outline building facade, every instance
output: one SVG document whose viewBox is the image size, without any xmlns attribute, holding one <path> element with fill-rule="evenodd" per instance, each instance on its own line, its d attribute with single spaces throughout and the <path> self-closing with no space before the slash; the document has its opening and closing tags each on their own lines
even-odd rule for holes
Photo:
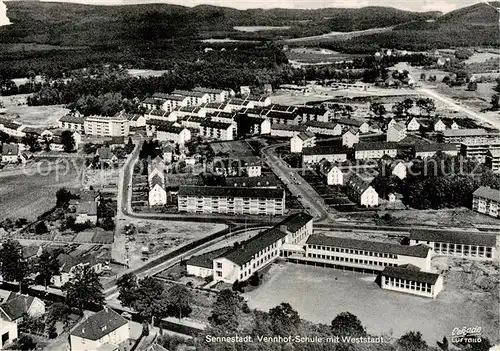
<svg viewBox="0 0 500 351">
<path fill-rule="evenodd" d="M 482 186 L 476 190 L 473 194 L 473 202 L 472 209 L 477 212 L 489 215 L 496 218 L 500 217 L 499 213 L 500 203 L 500 191 L 492 188 Z"/>
<path fill-rule="evenodd" d="M 429 298 L 436 298 L 443 287 L 443 279 L 441 275 L 434 273 L 420 271 L 420 269 L 411 265 L 405 265 L 407 266 L 387 267 L 381 272 L 381 285 L 382 289 L 406 293 Z"/>
<path fill-rule="evenodd" d="M 102 136 L 129 136 L 129 122 L 127 118 L 121 117 L 115 117 L 91 116 L 86 118 L 84 124 L 85 134 L 89 135 Z"/>
</svg>

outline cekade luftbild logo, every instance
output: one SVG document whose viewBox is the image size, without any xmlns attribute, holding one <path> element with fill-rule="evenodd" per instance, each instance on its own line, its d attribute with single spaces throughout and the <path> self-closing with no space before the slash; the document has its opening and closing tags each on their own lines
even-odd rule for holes
<svg viewBox="0 0 500 351">
<path fill-rule="evenodd" d="M 452 331 L 452 343 L 480 343 L 482 340 L 481 336 L 482 330 L 481 326 L 463 326 L 461 327 L 455 327 Z"/>
</svg>

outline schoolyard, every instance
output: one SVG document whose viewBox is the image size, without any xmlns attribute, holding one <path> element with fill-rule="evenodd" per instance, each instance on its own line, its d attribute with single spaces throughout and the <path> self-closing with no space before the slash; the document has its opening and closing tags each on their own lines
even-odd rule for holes
<svg viewBox="0 0 500 351">
<path fill-rule="evenodd" d="M 498 342 L 498 332 L 495 327 L 498 323 L 491 320 L 491 314 L 486 312 L 495 308 L 495 306 L 475 303 L 472 297 L 473 293 L 456 290 L 444 283 L 444 289 L 435 300 L 401 293 L 382 290 L 374 281 L 374 275 L 346 272 L 339 270 L 288 263 L 280 263 L 273 265 L 259 288 L 245 294 L 250 308 L 267 310 L 276 306 L 283 302 L 289 302 L 302 318 L 313 322 L 329 324 L 339 313 L 347 311 L 357 315 L 370 334 L 377 335 L 390 333 L 396 338 L 411 330 L 420 331 L 427 342 L 432 345 L 445 336 L 450 339 L 453 328 L 467 326 L 482 326 L 483 334 L 493 342 Z"/>
</svg>

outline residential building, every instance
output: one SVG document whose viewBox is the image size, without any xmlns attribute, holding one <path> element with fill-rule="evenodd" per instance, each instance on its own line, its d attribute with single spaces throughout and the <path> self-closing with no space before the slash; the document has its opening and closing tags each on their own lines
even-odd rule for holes
<svg viewBox="0 0 500 351">
<path fill-rule="evenodd" d="M 450 129 L 455 130 L 460 129 L 460 126 L 454 121 L 453 121 L 450 126 Z"/>
<path fill-rule="evenodd" d="M 237 187 L 260 188 L 279 188 L 279 183 L 278 179 L 274 176 L 258 176 L 252 177 L 249 176 L 245 177 L 226 177 L 226 186 Z"/>
<path fill-rule="evenodd" d="M 386 155 L 392 158 L 396 157 L 398 153 L 398 144 L 393 142 L 366 142 L 360 143 L 354 146 L 356 160 L 373 159 L 380 159 Z"/>
<path fill-rule="evenodd" d="M 156 137 L 159 141 L 166 142 L 173 142 L 177 144 L 183 145 L 191 140 L 191 131 L 187 128 L 176 123 L 172 123 L 168 124 L 164 124 L 157 126 L 156 131 Z"/>
<path fill-rule="evenodd" d="M 61 129 L 68 129 L 73 131 L 77 131 L 81 133 L 85 132 L 84 125 L 85 118 L 81 116 L 69 115 L 65 115 L 60 118 L 58 122 L 58 127 Z"/>
<path fill-rule="evenodd" d="M 129 123 L 128 119 L 122 116 L 120 117 L 90 116 L 85 119 L 84 126 L 85 134 L 89 135 L 104 136 L 129 136 Z"/>
<path fill-rule="evenodd" d="M 143 107 L 148 110 L 159 110 L 162 104 L 162 100 L 161 99 L 147 98 L 140 102 L 142 107 Z"/>
<path fill-rule="evenodd" d="M 353 128 L 349 128 L 342 136 L 342 145 L 343 145 L 349 148 L 352 148 L 355 144 L 359 143 L 359 132 L 358 130 Z"/>
<path fill-rule="evenodd" d="M 347 155 L 348 151 L 345 146 L 333 145 L 334 146 L 322 147 L 317 146 L 312 148 L 303 148 L 302 155 L 303 155 L 302 160 L 303 165 L 314 164 L 318 163 L 324 159 L 332 163 L 339 162 L 343 162 L 347 160 Z"/>
<path fill-rule="evenodd" d="M 270 132 L 271 136 L 274 136 L 290 138 L 294 136 L 307 131 L 307 127 L 303 125 L 299 125 L 275 124 L 271 124 L 271 130 Z"/>
<path fill-rule="evenodd" d="M 212 102 L 210 103 L 202 104 L 200 107 L 202 112 L 206 113 L 205 114 L 217 112 L 232 112 L 232 110 L 230 106 L 225 102 Z"/>
<path fill-rule="evenodd" d="M 307 130 L 312 132 L 315 134 L 325 135 L 338 136 L 342 135 L 342 127 L 340 124 L 331 122 L 309 121 L 304 124 L 307 126 Z"/>
<path fill-rule="evenodd" d="M 407 131 L 419 131 L 421 126 L 416 117 L 411 117 L 406 123 L 406 127 Z"/>
<path fill-rule="evenodd" d="M 442 230 L 432 229 L 410 229 L 410 245 L 418 245 L 422 244 L 431 247 L 433 254 L 457 257 L 470 258 L 493 261 L 498 257 L 496 246 L 497 244 L 496 235 L 487 234 L 479 232 L 477 233 L 461 231 Z"/>
<path fill-rule="evenodd" d="M 113 163 L 118 161 L 118 159 L 116 155 L 114 155 L 110 147 L 104 146 L 102 146 L 96 150 L 96 156 L 98 156 L 99 160 L 99 162 L 104 163 Z"/>
<path fill-rule="evenodd" d="M 352 198 L 359 204 L 363 206 L 370 207 L 378 206 L 379 202 L 379 195 L 372 186 L 357 174 L 353 174 L 349 179 L 347 183 L 347 189 L 348 195 Z"/>
<path fill-rule="evenodd" d="M 348 118 L 341 118 L 339 119 L 335 119 L 330 122 L 333 122 L 339 124 L 344 128 L 356 128 L 361 134 L 365 134 L 370 132 L 370 127 L 368 123 L 364 121 Z"/>
<path fill-rule="evenodd" d="M 500 201 L 500 191 L 489 187 L 482 186 L 473 193 L 473 202 L 472 209 L 477 212 L 489 215 L 496 218 L 500 217 L 499 213 Z"/>
<path fill-rule="evenodd" d="M 115 117 L 122 117 L 126 118 L 129 122 L 129 127 L 133 127 L 136 128 L 141 127 L 145 127 L 146 125 L 146 117 L 142 115 L 138 114 L 133 114 L 125 113 L 125 111 L 121 111 L 116 114 Z"/>
<path fill-rule="evenodd" d="M 1 163 L 15 163 L 19 162 L 21 153 L 20 149 L 18 144 L 6 144 L 4 143 L 1 147 L 2 152 L 1 157 Z"/>
<path fill-rule="evenodd" d="M 196 91 L 174 90 L 172 94 L 173 95 L 181 96 L 182 97 L 186 97 L 188 102 L 186 106 L 198 106 L 206 103 L 211 102 L 210 99 L 211 94 L 204 92 Z"/>
<path fill-rule="evenodd" d="M 5 320 L 0 319 L 0 350 L 7 349 L 18 337 L 18 328 L 16 323 Z"/>
<path fill-rule="evenodd" d="M 213 264 L 214 280 L 229 283 L 248 280 L 252 275 L 271 263 L 281 256 L 287 257 L 291 249 L 302 250 L 298 244 L 312 234 L 313 228 L 313 217 L 306 213 L 299 213 L 288 217 L 277 225 L 269 229 L 265 230 L 231 250 L 214 259 Z"/>
<path fill-rule="evenodd" d="M 406 293 L 424 297 L 435 298 L 443 288 L 443 279 L 441 275 L 434 273 L 421 271 L 420 268 L 410 264 L 394 267 L 385 267 L 381 274 L 381 288 L 383 289 Z"/>
<path fill-rule="evenodd" d="M 500 148 L 500 133 L 496 132 L 489 132 L 483 129 L 455 129 L 457 130 L 448 129 L 444 130 L 446 131 L 440 132 L 439 137 L 443 142 L 448 143 L 462 144 L 461 147 L 462 154 L 466 157 L 475 159 L 480 162 L 484 162 L 487 151 L 491 149 L 496 149 Z"/>
<path fill-rule="evenodd" d="M 190 101 L 188 97 L 182 95 L 170 94 L 156 93 L 153 95 L 153 99 L 158 100 L 157 104 L 163 111 L 170 112 L 180 107 L 188 106 L 190 105 Z M 154 109 L 154 107 L 151 108 Z"/>
<path fill-rule="evenodd" d="M 26 133 L 22 131 L 23 129 L 23 125 L 8 119 L 0 118 L 0 131 L 2 131 L 7 134 L 11 136 L 20 138 L 26 136 Z"/>
<path fill-rule="evenodd" d="M 82 132 L 76 130 L 64 129 L 54 129 L 49 131 L 52 133 L 49 139 L 52 143 L 53 144 L 61 144 L 63 147 L 61 140 L 61 139 L 63 132 L 67 131 L 71 132 L 71 135 L 74 141 L 74 149 L 77 150 L 81 144 L 82 142 Z M 52 150 L 52 146 L 51 144 L 51 148 Z"/>
<path fill-rule="evenodd" d="M 126 341 L 130 336 L 128 320 L 110 308 L 104 306 L 104 309 L 90 316 L 81 323 L 70 332 L 70 351 L 90 351 L 101 350 L 104 345 L 109 347 L 118 349 L 120 344 Z"/>
<path fill-rule="evenodd" d="M 208 94 L 209 97 L 208 100 L 209 103 L 218 102 L 222 102 L 226 101 L 229 97 L 230 95 L 229 91 L 220 89 L 214 89 L 208 88 L 198 87 L 191 90 L 194 92 L 202 93 L 204 94 Z"/>
<path fill-rule="evenodd" d="M 316 143 L 316 139 L 314 134 L 309 131 L 305 131 L 307 132 L 302 132 L 292 137 L 290 143 L 290 149 L 292 153 L 301 153 L 303 148 L 306 147 L 314 147 Z"/>
<path fill-rule="evenodd" d="M 443 143 L 419 143 L 414 145 L 415 157 L 423 159 L 433 157 L 437 152 L 441 152 L 448 155 L 453 156 L 457 156 L 459 152 L 459 145 L 455 144 Z"/>
<path fill-rule="evenodd" d="M 439 119 L 434 123 L 434 127 L 433 128 L 435 132 L 442 132 L 446 130 L 446 124 L 440 119 Z"/>
<path fill-rule="evenodd" d="M 342 269 L 349 268 L 361 271 L 377 273 L 381 271 L 386 267 L 395 267 L 405 264 L 411 264 L 425 271 L 429 271 L 431 267 L 431 251 L 429 247 L 423 245 L 411 246 L 375 241 L 362 240 L 330 236 L 316 235 L 312 235 L 307 239 L 304 257 L 292 257 L 299 260 L 323 264 Z"/>
<path fill-rule="evenodd" d="M 386 141 L 389 142 L 399 142 L 406 138 L 407 134 L 407 132 L 405 124 L 403 123 L 398 122 L 393 124 L 388 127 L 386 137 Z"/>
<path fill-rule="evenodd" d="M 148 182 L 151 182 L 151 179 L 156 175 L 160 176 L 161 177 L 159 178 L 164 177 L 164 172 L 166 168 L 165 160 L 161 157 L 157 156 L 148 163 Z"/>
<path fill-rule="evenodd" d="M 211 139 L 222 140 L 234 140 L 234 125 L 231 123 L 217 122 L 206 120 L 200 124 L 199 131 L 200 136 Z"/>
<path fill-rule="evenodd" d="M 221 213 L 225 214 L 229 213 L 248 214 L 271 215 L 283 215 L 285 212 L 285 193 L 283 189 L 252 188 L 230 187 L 185 186 L 181 184 L 178 194 L 178 208 L 179 212 L 203 213 Z"/>
<path fill-rule="evenodd" d="M 207 253 L 192 257 L 186 261 L 186 268 L 187 274 L 203 278 L 205 278 L 213 276 L 213 260 L 223 254 L 229 251 L 229 248 L 226 247 L 221 249 L 215 250 Z"/>
<path fill-rule="evenodd" d="M 96 274 L 101 274 L 103 270 L 103 265 L 101 261 L 97 260 L 95 256 L 90 254 L 85 255 L 81 256 L 73 256 L 63 253 L 57 257 L 60 267 L 60 274 L 56 275 L 52 277 L 52 282 L 58 289 L 75 277 L 77 270 L 83 267 L 87 266 L 91 268 Z"/>
<path fill-rule="evenodd" d="M 238 124 L 238 130 L 241 134 L 245 134 L 246 131 L 249 134 L 254 135 L 271 134 L 271 123 L 268 118 L 262 117 L 250 117 L 246 115 L 239 115 L 237 120 Z"/>
<path fill-rule="evenodd" d="M 310 121 L 316 121 L 325 123 L 329 122 L 330 118 L 330 112 L 321 106 L 311 106 L 306 105 L 297 107 L 297 112 L 302 118 L 300 123 L 306 123 Z"/>
<path fill-rule="evenodd" d="M 328 166 L 320 166 L 320 172 L 323 176 L 327 185 L 345 185 L 352 174 L 351 168 L 344 168 L 339 166 L 333 165 L 326 161 L 325 164 L 328 164 Z"/>
<path fill-rule="evenodd" d="M 167 195 L 165 187 L 165 179 L 163 174 L 154 174 L 149 182 L 149 197 L 148 195 L 149 202 L 149 206 L 161 206 L 167 204 Z"/>
<path fill-rule="evenodd" d="M 197 106 L 187 106 L 185 107 L 179 107 L 172 111 L 169 116 L 168 119 L 171 121 L 176 121 L 181 118 L 190 116 L 201 117 L 205 117 L 207 116 L 207 112 L 204 108 Z"/>
<path fill-rule="evenodd" d="M 0 305 L 0 322 L 4 320 L 18 324 L 22 322 L 25 314 L 29 315 L 31 317 L 39 317 L 45 314 L 45 304 L 43 301 L 36 297 L 25 295 L 16 295 L 15 297 L 11 297 L 5 302 Z"/>
<path fill-rule="evenodd" d="M 500 173 L 500 149 L 491 149 L 486 152 L 485 159 L 485 163 L 487 167 L 491 169 L 493 173 Z"/>
<path fill-rule="evenodd" d="M 390 167 L 391 175 L 393 175 L 397 177 L 402 180 L 403 179 L 405 179 L 407 175 L 407 167 L 405 163 L 401 161 L 394 161 L 396 162 L 392 163 Z"/>
<path fill-rule="evenodd" d="M 271 105 L 271 103 L 272 103 L 270 98 L 266 96 L 259 97 L 257 96 L 249 96 L 245 99 L 251 102 L 256 107 L 266 107 Z"/>
<path fill-rule="evenodd" d="M 173 122 L 177 121 L 177 115 L 173 112 L 167 112 L 161 109 L 151 109 L 146 111 L 144 115 L 146 120 L 146 124 L 149 124 L 147 123 L 150 119 L 163 120 Z"/>
<path fill-rule="evenodd" d="M 97 224 L 97 211 L 98 203 L 91 201 L 79 201 L 75 208 L 75 223 L 83 223 L 90 222 L 93 224 Z"/>
<path fill-rule="evenodd" d="M 251 109 L 255 107 L 255 102 L 252 101 L 247 99 L 234 98 L 230 98 L 232 99 L 227 100 L 227 104 L 231 110 L 238 110 Z"/>
</svg>

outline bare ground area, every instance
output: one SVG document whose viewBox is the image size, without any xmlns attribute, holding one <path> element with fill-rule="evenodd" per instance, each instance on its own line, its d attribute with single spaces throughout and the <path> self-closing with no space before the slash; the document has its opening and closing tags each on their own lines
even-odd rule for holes
<svg viewBox="0 0 500 351">
<path fill-rule="evenodd" d="M 453 328 L 465 326 L 482 326 L 483 336 L 487 337 L 493 342 L 498 342 L 498 316 L 491 311 L 498 311 L 498 301 L 493 301 L 491 293 L 473 292 L 456 288 L 453 282 L 448 283 L 446 277 L 443 291 L 434 299 L 424 298 L 402 293 L 384 291 L 374 282 L 375 276 L 332 269 L 286 263 L 272 265 L 267 277 L 259 288 L 245 294 L 250 308 L 267 310 L 283 302 L 288 302 L 304 319 L 328 324 L 341 312 L 349 311 L 357 316 L 366 327 L 368 332 L 377 335 L 389 333 L 398 338 L 409 330 L 419 330 L 429 344 L 434 344 L 445 336 L 450 339 Z"/>
<path fill-rule="evenodd" d="M 14 95 L 16 96 L 0 97 L 0 99 L 4 104 L 6 109 L 5 112 L 5 117 L 13 120 L 19 123 L 36 127 L 49 127 L 57 125 L 57 121 L 63 116 L 68 114 L 71 111 L 62 105 L 40 106 L 26 106 L 26 95 Z"/>
</svg>

